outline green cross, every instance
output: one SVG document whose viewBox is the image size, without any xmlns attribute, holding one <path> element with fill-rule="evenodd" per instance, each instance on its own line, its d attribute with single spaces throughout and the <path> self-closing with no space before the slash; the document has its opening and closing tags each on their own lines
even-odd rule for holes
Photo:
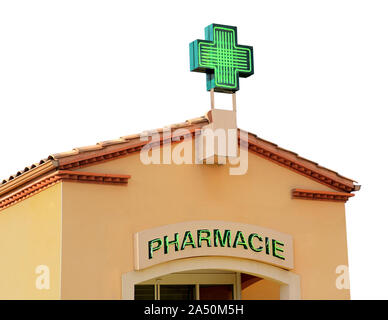
<svg viewBox="0 0 388 320">
<path fill-rule="evenodd" d="M 205 28 L 205 40 L 196 40 L 190 43 L 190 70 L 198 72 L 206 73 L 207 77 L 207 90 L 210 91 L 212 89 L 217 92 L 233 93 L 239 90 L 239 77 L 248 77 L 254 73 L 253 62 L 253 49 L 251 46 L 237 45 L 237 27 L 215 24 L 211 24 Z"/>
</svg>

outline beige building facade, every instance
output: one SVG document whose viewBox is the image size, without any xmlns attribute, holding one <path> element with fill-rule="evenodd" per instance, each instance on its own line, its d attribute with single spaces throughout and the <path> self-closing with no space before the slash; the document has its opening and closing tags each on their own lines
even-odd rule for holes
<svg viewBox="0 0 388 320">
<path fill-rule="evenodd" d="M 336 272 L 339 266 L 348 266 L 345 210 L 345 203 L 360 187 L 353 181 L 249 133 L 239 130 L 240 153 L 245 151 L 248 167 L 244 174 L 232 175 L 229 170 L 236 166 L 230 163 L 166 163 L 162 160 L 168 153 L 181 155 L 191 149 L 190 158 L 195 159 L 194 136 L 213 121 L 207 117 L 202 117 L 169 127 L 174 138 L 171 145 L 159 129 L 145 141 L 140 135 L 133 135 L 53 155 L 3 181 L 0 188 L 0 299 L 281 299 L 350 299 L 350 290 L 346 286 L 338 287 L 338 278 L 347 276 Z M 161 146 L 154 145 L 152 150 L 161 160 L 159 164 L 143 162 L 141 156 L 142 150 L 151 141 L 161 141 Z"/>
</svg>

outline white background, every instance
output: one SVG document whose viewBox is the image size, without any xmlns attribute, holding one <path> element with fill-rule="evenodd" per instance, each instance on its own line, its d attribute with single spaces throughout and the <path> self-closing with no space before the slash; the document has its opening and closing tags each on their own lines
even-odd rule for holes
<svg viewBox="0 0 388 320">
<path fill-rule="evenodd" d="M 209 97 L 205 90 L 205 75 L 189 72 L 189 41 L 205 38 L 203 28 L 212 22 L 238 26 L 238 43 L 254 46 L 255 74 L 247 79 L 242 79 L 237 97 L 239 127 L 257 134 L 261 137 L 358 181 L 363 187 L 346 205 L 352 299 L 386 299 L 388 257 L 385 249 L 388 217 L 386 188 L 388 80 L 388 1 L 329 1 L 198 1 L 15 1 L 0 1 L 0 176 L 5 177 L 53 153 L 163 126 L 203 115 L 209 110 Z"/>
</svg>

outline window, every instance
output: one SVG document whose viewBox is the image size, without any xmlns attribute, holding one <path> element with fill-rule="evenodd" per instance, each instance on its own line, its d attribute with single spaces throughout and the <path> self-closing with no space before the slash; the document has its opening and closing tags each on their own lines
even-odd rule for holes
<svg viewBox="0 0 388 320">
<path fill-rule="evenodd" d="M 233 300 L 233 285 L 200 285 L 199 288 L 199 294 L 200 300 Z"/>
<path fill-rule="evenodd" d="M 196 295 L 195 292 L 195 285 L 160 285 L 160 300 L 195 300 Z"/>
<path fill-rule="evenodd" d="M 153 285 L 136 285 L 135 288 L 135 300 L 155 300 L 155 286 Z"/>
<path fill-rule="evenodd" d="M 186 272 L 170 274 L 154 279 L 149 280 L 135 286 L 135 300 L 233 300 L 240 296 L 239 292 L 241 285 L 240 274 L 234 272 L 220 271 L 214 270 L 208 271 L 204 270 L 195 272 Z"/>
</svg>

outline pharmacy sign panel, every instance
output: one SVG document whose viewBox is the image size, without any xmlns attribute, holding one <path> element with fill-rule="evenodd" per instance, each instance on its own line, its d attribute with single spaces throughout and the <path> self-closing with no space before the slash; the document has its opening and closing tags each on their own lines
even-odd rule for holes
<svg viewBox="0 0 388 320">
<path fill-rule="evenodd" d="M 259 261 L 280 267 L 286 269 L 292 269 L 294 264 L 293 251 L 293 241 L 292 236 L 269 229 L 257 226 L 223 221 L 193 221 L 154 228 L 136 233 L 134 237 L 135 269 L 140 270 L 161 263 L 167 262 L 172 260 L 192 257 L 207 256 L 215 256 L 236 257 Z"/>
</svg>

